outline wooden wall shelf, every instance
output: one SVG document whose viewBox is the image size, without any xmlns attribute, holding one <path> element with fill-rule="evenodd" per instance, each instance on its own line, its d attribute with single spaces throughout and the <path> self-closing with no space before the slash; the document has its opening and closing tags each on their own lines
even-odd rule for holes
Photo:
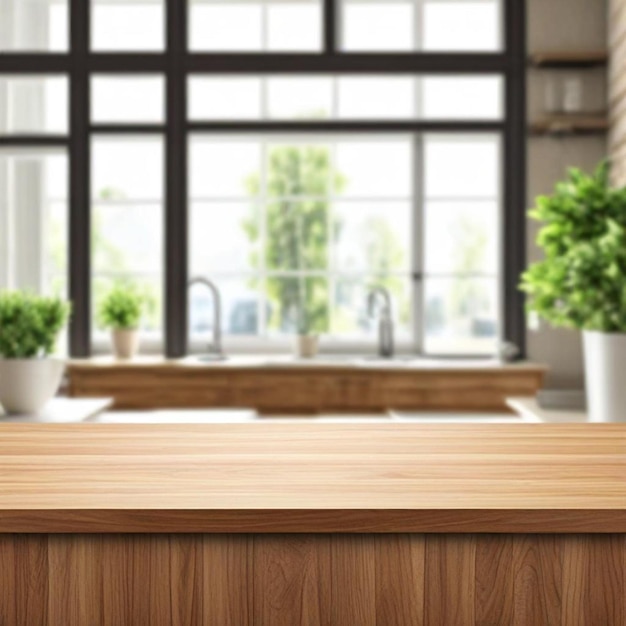
<svg viewBox="0 0 626 626">
<path fill-rule="evenodd" d="M 589 50 L 587 51 L 540 51 L 531 54 L 529 58 L 530 65 L 541 68 L 565 69 L 572 68 L 584 68 L 599 67 L 607 65 L 609 56 L 607 50 Z"/>
<path fill-rule="evenodd" d="M 587 134 L 602 134 L 607 132 L 609 128 L 609 121 L 607 117 L 600 115 L 582 115 L 578 116 L 566 115 L 552 115 L 532 122 L 529 127 L 530 133 L 536 135 L 564 135 Z"/>
</svg>

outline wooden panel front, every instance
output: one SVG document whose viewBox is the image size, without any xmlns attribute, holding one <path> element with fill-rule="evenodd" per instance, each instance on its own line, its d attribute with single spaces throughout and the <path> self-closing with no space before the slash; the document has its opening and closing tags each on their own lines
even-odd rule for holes
<svg viewBox="0 0 626 626">
<path fill-rule="evenodd" d="M 304 626 L 473 626 L 623 626 L 626 622 L 626 535 L 258 535 L 0 535 L 0 625 L 72 626 L 127 625 Z"/>
<path fill-rule="evenodd" d="M 222 407 L 251 407 L 265 413 L 378 412 L 390 409 L 409 410 L 414 409 L 496 411 L 509 412 L 504 399 L 511 396 L 534 396 L 541 387 L 543 376 L 542 368 L 496 368 L 457 370 L 395 370 L 371 368 L 288 368 L 190 367 L 167 365 L 111 365 L 103 366 L 75 363 L 68 368 L 70 396 L 113 397 L 116 409 L 193 408 Z"/>
</svg>

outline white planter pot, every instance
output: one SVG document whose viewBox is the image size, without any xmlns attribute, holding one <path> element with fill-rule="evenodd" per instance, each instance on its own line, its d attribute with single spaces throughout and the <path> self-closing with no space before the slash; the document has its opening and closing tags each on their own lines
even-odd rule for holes
<svg viewBox="0 0 626 626">
<path fill-rule="evenodd" d="M 295 344 L 294 349 L 297 358 L 314 358 L 318 352 L 318 336 L 298 335 L 295 339 Z"/>
<path fill-rule="evenodd" d="M 111 332 L 111 337 L 112 345 L 115 357 L 119 359 L 131 359 L 136 356 L 139 348 L 139 332 L 134 329 L 113 329 Z"/>
<path fill-rule="evenodd" d="M 584 347 L 587 403 L 590 422 L 626 422 L 626 333 L 606 333 L 591 331 L 584 331 Z"/>
<path fill-rule="evenodd" d="M 56 393 L 60 385 L 65 367 L 65 363 L 61 360 L 44 358 L 40 359 L 0 359 L 0 404 L 8 414 L 37 414 Z"/>
</svg>

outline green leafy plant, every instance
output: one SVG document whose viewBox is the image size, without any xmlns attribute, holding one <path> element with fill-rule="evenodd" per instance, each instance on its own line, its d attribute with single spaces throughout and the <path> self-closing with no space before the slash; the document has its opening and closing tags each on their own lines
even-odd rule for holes
<svg viewBox="0 0 626 626">
<path fill-rule="evenodd" d="M 43 297 L 19 291 L 8 291 L 0 293 L 0 355 L 5 358 L 34 358 L 48 355 L 53 353 L 58 335 L 67 322 L 70 312 L 70 305 L 62 299 L 54 297 Z"/>
<path fill-rule="evenodd" d="M 528 308 L 555 326 L 607 332 L 626 332 L 626 189 L 612 189 L 609 180 L 609 165 L 603 162 L 591 176 L 572 168 L 566 181 L 557 185 L 553 195 L 538 197 L 535 208 L 529 212 L 530 217 L 544 223 L 536 241 L 545 252 L 545 259 L 532 265 L 523 275 L 521 287 L 528 295 Z"/>
<path fill-rule="evenodd" d="M 114 286 L 102 300 L 99 310 L 99 321 L 102 327 L 116 329 L 137 329 L 143 312 L 144 297 L 132 286 L 118 284 Z"/>
</svg>

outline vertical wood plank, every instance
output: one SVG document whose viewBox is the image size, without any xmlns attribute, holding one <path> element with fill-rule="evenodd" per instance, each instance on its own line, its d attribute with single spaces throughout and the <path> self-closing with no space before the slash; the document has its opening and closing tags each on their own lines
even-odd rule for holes
<svg viewBox="0 0 626 626">
<path fill-rule="evenodd" d="M 249 535 L 205 535 L 203 539 L 203 578 L 204 600 L 204 623 L 208 626 L 252 626 L 252 541 Z"/>
<path fill-rule="evenodd" d="M 483 626 L 510 626 L 513 622 L 514 578 L 512 570 L 513 564 L 513 541 L 511 535 L 477 535 L 476 540 L 475 575 L 475 600 L 476 624 Z"/>
<path fill-rule="evenodd" d="M 8 534 L 4 534 L 0 536 L 0 626 L 10 626 L 17 623 L 17 596 L 15 575 L 17 564 L 16 560 L 15 547 L 16 535 Z"/>
<path fill-rule="evenodd" d="M 425 557 L 425 539 L 423 535 L 411 534 L 397 534 L 393 535 L 380 535 L 373 538 L 376 548 L 375 556 L 376 566 L 375 574 L 376 600 L 376 624 L 381 625 L 402 625 L 421 626 L 424 622 L 424 579 Z"/>
<path fill-rule="evenodd" d="M 16 583 L 16 610 L 17 624 L 48 625 L 48 589 L 49 585 L 48 572 L 48 535 L 15 535 L 15 549 L 16 565 L 14 572 Z"/>
<path fill-rule="evenodd" d="M 97 535 L 50 535 L 48 543 L 49 549 L 49 608 L 51 625 L 60 624 L 67 626 L 98 625 L 103 623 L 103 583 L 101 565 L 102 537 Z"/>
<path fill-rule="evenodd" d="M 376 626 L 376 546 L 371 536 L 365 535 L 334 535 L 331 540 L 332 596 L 332 624 L 338 626 L 350 625 L 367 626 Z"/>
<path fill-rule="evenodd" d="M 515 572 L 514 593 L 514 616 L 513 625 L 518 626 L 526 626 L 530 623 L 534 626 L 552 626 L 560 623 L 562 596 L 562 553 L 563 545 L 559 536 L 551 535 L 520 535 L 514 537 L 514 568 Z"/>
<path fill-rule="evenodd" d="M 106 535 L 104 539 L 102 555 L 103 589 L 104 606 L 103 621 L 105 625 L 118 626 L 122 624 L 140 623 L 155 626 L 169 626 L 172 622 L 169 537 L 165 535 Z"/>
<path fill-rule="evenodd" d="M 586 609 L 588 623 L 601 624 L 626 624 L 626 570 L 625 555 L 626 547 L 624 535 L 595 535 L 590 537 L 588 542 L 589 548 L 588 600 Z"/>
<path fill-rule="evenodd" d="M 330 537 L 321 535 L 255 535 L 253 539 L 253 555 L 254 624 L 261 626 L 322 626 L 330 624 L 331 587 L 330 556 Z"/>
<path fill-rule="evenodd" d="M 476 540 L 475 535 L 426 535 L 426 543 L 425 574 L 426 578 L 425 591 L 425 621 L 430 626 L 440 625 L 444 626 L 473 624 L 475 620 L 474 598 L 475 594 L 475 562 Z"/>
<path fill-rule="evenodd" d="M 203 554 L 202 537 L 195 535 L 179 535 L 170 536 L 170 584 L 172 623 L 176 626 L 194 626 L 202 623 L 203 609 Z"/>
<path fill-rule="evenodd" d="M 589 580 L 589 536 L 583 535 L 563 535 L 561 539 L 563 547 L 562 594 L 561 624 L 568 626 L 587 626 L 587 608 L 588 599 L 587 595 Z"/>
</svg>

